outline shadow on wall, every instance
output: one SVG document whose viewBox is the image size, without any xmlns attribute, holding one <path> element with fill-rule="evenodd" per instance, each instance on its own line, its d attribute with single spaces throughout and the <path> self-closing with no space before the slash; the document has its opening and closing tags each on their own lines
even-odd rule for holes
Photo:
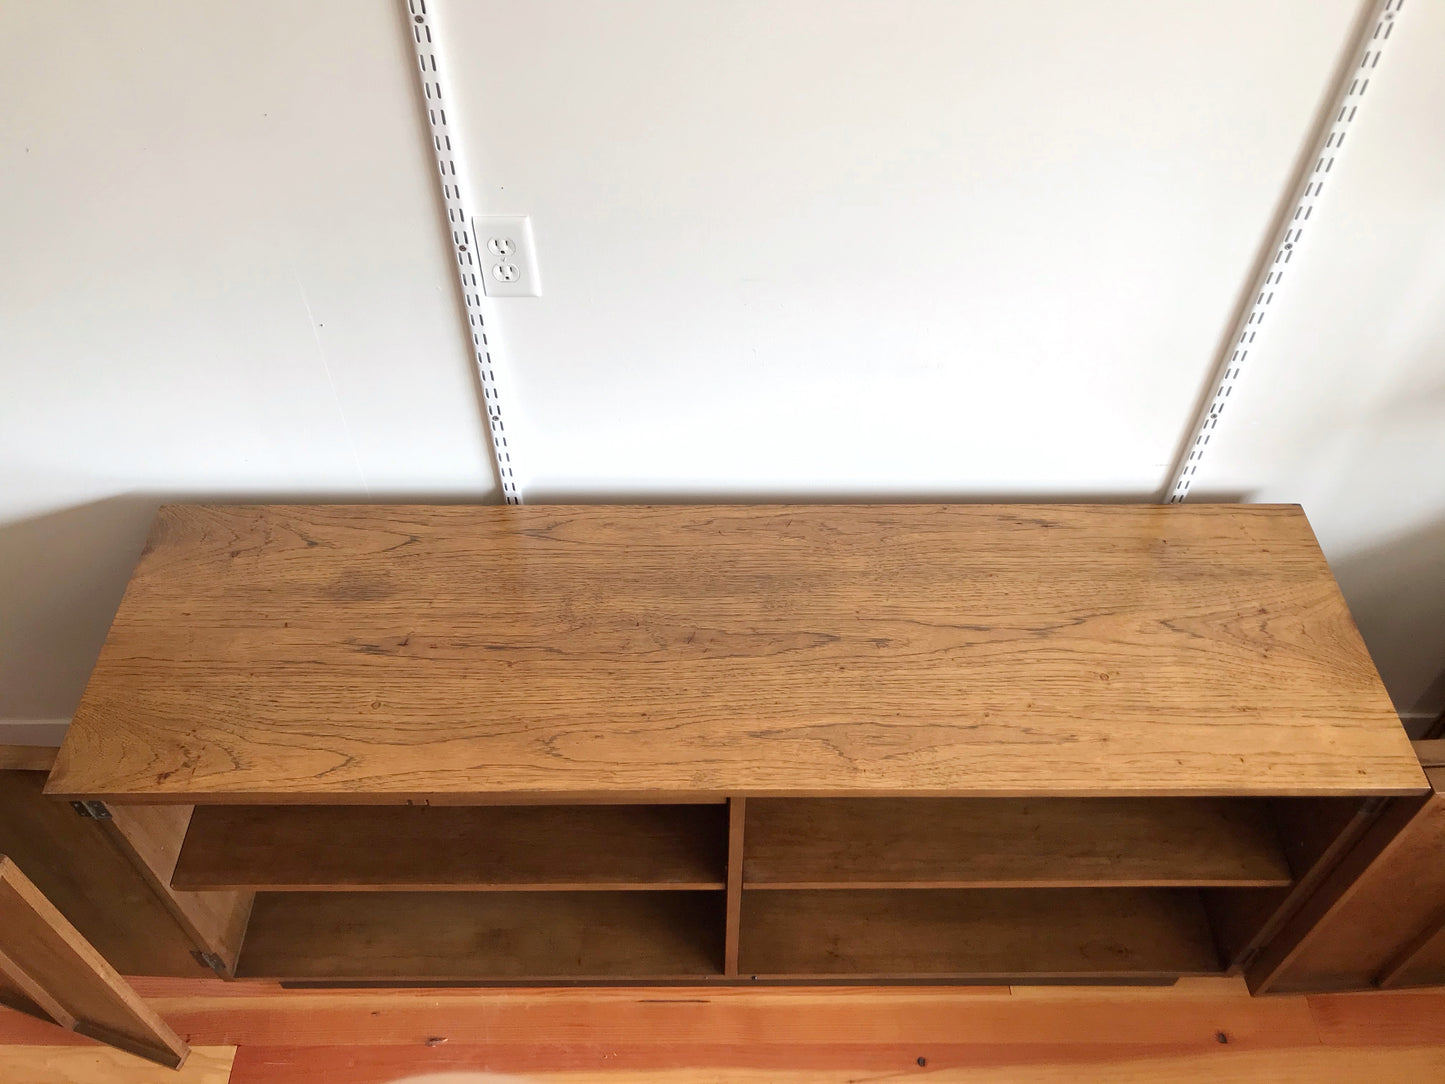
<svg viewBox="0 0 1445 1084">
<path fill-rule="evenodd" d="M 72 714 L 143 543 L 158 501 L 147 497 L 128 496 L 115 497 L 0 526 L 0 712 L 0 720 L 65 720 Z"/>
<path fill-rule="evenodd" d="M 253 494 L 131 493 L 0 525 L 0 726 L 5 728 L 0 740 L 45 744 L 59 741 L 62 727 L 75 710 L 144 542 L 157 507 L 166 501 L 265 502 L 358 502 L 356 493 L 267 493 Z M 465 503 L 454 496 L 438 498 L 423 494 L 373 496 L 367 503 Z"/>
<path fill-rule="evenodd" d="M 1368 646 L 1399 712 L 1436 714 L 1445 708 L 1445 519 L 1429 526 L 1332 561 L 1332 567 Z"/>
</svg>

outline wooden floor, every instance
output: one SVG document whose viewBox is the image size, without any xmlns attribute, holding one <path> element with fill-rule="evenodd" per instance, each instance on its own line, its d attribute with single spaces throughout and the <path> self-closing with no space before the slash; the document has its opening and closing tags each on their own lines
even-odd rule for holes
<svg viewBox="0 0 1445 1084">
<path fill-rule="evenodd" d="M 0 1080 L 8 1084 L 138 1084 L 155 1081 L 195 1084 L 342 1084 L 529 1082 L 672 1084 L 840 1084 L 902 1079 L 993 1084 L 1131 1084 L 1208 1081 L 1212 1084 L 1445 1082 L 1445 990 L 1250 999 L 1236 980 L 1198 979 L 1167 988 L 693 989 L 284 991 L 270 983 L 136 980 L 136 987 L 195 1048 L 180 1073 L 160 1069 L 0 1008 Z"/>
</svg>

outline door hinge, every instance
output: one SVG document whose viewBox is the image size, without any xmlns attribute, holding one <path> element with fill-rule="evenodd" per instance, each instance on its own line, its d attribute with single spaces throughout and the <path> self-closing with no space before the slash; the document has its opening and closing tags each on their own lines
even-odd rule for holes
<svg viewBox="0 0 1445 1084">
<path fill-rule="evenodd" d="M 201 966 L 208 968 L 221 977 L 227 977 L 226 965 L 220 956 L 216 954 L 197 949 L 192 950 L 191 954 Z"/>
<path fill-rule="evenodd" d="M 99 820 L 109 820 L 113 818 L 106 805 L 101 801 L 89 800 L 91 801 L 74 801 L 70 803 L 75 811 L 82 817 Z"/>
</svg>

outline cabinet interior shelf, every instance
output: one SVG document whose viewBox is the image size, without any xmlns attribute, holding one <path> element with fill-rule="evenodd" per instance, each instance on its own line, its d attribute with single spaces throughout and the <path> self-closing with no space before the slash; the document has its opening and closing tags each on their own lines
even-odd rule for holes
<svg viewBox="0 0 1445 1084">
<path fill-rule="evenodd" d="M 1290 892 L 1296 867 L 1311 861 L 1281 828 L 1281 800 L 1206 798 L 748 798 L 722 804 L 415 806 L 202 805 L 193 809 L 171 882 L 177 890 L 256 892 L 237 974 L 311 982 L 408 981 L 832 980 L 841 977 L 1084 981 L 1124 976 L 1136 982 L 1225 970 L 1213 929 L 1214 913 Z"/>
<path fill-rule="evenodd" d="M 202 806 L 195 808 L 171 885 L 182 890 L 357 891 L 407 889 L 416 891 L 601 890 L 722 890 L 725 882 L 727 815 L 724 804 L 658 805 L 517 806 Z"/>
<path fill-rule="evenodd" d="M 845 975 L 863 978 L 944 976 L 1007 979 L 1014 977 L 1086 979 L 1116 977 L 1124 972 L 1138 978 L 1218 973 L 1222 967 L 1199 892 L 1187 889 L 1016 889 L 777 891 L 746 894 L 742 911 L 740 972 L 781 977 Z"/>
<path fill-rule="evenodd" d="M 747 806 L 743 884 L 756 889 L 1091 887 L 1167 886 L 1262 887 L 1289 885 L 1292 876 L 1263 801 L 1232 798 L 1112 799 L 750 799 Z"/>
<path fill-rule="evenodd" d="M 1100 799 L 844 799 L 750 799 L 747 804 L 741 884 L 751 889 L 1094 887 L 1276 887 L 1291 884 L 1290 871 L 1264 801 L 1244 798 Z M 722 890 L 726 880 L 728 815 L 723 805 L 658 804 L 550 806 L 199 806 L 194 811 L 172 882 L 176 889 L 294 891 Z"/>
<path fill-rule="evenodd" d="M 382 981 L 404 977 L 416 981 L 549 979 L 596 980 L 705 977 L 723 970 L 722 892 L 673 892 L 545 891 L 494 893 L 458 892 L 329 892 L 257 893 L 237 976 L 320 981 Z"/>
</svg>

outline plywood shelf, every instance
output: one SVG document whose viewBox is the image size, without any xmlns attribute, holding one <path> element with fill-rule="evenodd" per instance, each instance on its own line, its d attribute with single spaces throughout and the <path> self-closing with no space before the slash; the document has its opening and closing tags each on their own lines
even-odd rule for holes
<svg viewBox="0 0 1445 1084">
<path fill-rule="evenodd" d="M 1180 975 L 1219 973 L 1221 967 L 1198 892 L 1186 889 L 979 889 L 971 890 L 861 890 L 744 892 L 739 972 L 760 977 L 941 977 L 1053 979 L 1172 978 Z"/>
<path fill-rule="evenodd" d="M 1262 887 L 1289 885 L 1292 877 L 1264 803 L 1245 799 L 751 799 L 747 808 L 744 886 L 753 889 L 1171 886 Z"/>
<path fill-rule="evenodd" d="M 206 806 L 196 807 L 171 883 L 178 889 L 206 890 L 243 888 L 273 891 L 462 890 L 482 891 L 551 890 L 723 890 L 727 847 L 727 811 L 723 805 L 603 805 L 591 806 L 378 807 L 374 806 Z"/>
<path fill-rule="evenodd" d="M 722 892 L 525 892 L 497 893 L 434 892 L 258 893 L 237 976 L 320 981 L 449 981 L 683 979 L 722 974 Z"/>
</svg>

